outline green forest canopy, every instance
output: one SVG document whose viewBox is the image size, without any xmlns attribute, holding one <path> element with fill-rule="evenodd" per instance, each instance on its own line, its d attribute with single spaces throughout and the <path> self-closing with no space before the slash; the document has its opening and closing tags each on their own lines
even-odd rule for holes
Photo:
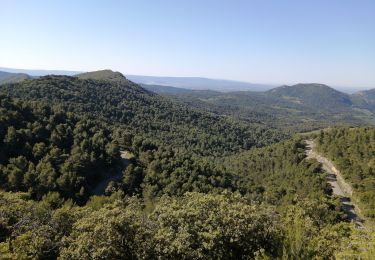
<svg viewBox="0 0 375 260">
<path fill-rule="evenodd" d="M 119 75 L 110 74 L 110 80 L 58 76 L 50 76 L 0 87 L 0 149 L 0 257 L 7 259 L 78 259 L 86 258 L 101 259 L 133 258 L 162 259 L 330 259 L 334 257 L 349 258 L 357 255 L 369 260 L 374 250 L 374 233 L 367 230 L 357 230 L 351 225 L 326 181 L 326 176 L 317 161 L 306 159 L 304 139 L 297 137 L 282 141 L 287 135 L 259 123 L 236 120 L 227 116 L 214 115 L 148 92 Z M 374 127 L 349 129 L 339 128 L 321 132 L 317 137 L 320 150 L 332 158 L 354 187 L 368 217 L 372 217 L 372 178 L 374 158 Z M 122 177 L 118 182 L 110 182 L 103 196 L 93 196 L 93 190 L 100 182 L 119 172 Z M 124 151 L 131 155 L 123 165 L 119 152 Z"/>
<path fill-rule="evenodd" d="M 375 217 L 375 133 L 375 128 L 371 127 L 365 127 L 361 128 L 343 128 L 331 129 L 327 131 L 321 131 L 316 138 L 319 150 L 326 154 L 329 158 L 333 160 L 340 170 L 346 180 L 350 183 L 354 190 L 354 196 L 359 202 L 365 216 L 374 219 Z"/>
</svg>

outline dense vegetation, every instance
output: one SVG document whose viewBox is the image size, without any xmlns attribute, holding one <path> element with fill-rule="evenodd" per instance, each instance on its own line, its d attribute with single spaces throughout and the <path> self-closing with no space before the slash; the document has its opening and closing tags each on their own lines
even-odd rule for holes
<svg viewBox="0 0 375 260">
<path fill-rule="evenodd" d="M 326 181 L 326 175 L 320 170 L 320 164 L 314 160 L 307 160 L 305 153 L 303 141 L 299 139 L 294 139 L 259 149 L 255 149 L 233 156 L 226 158 L 222 163 L 226 169 L 236 172 L 238 189 L 245 194 L 250 194 L 253 200 L 265 201 L 276 205 L 293 203 L 294 200 L 307 198 L 314 199 L 324 198 L 330 192 L 330 188 Z"/>
<path fill-rule="evenodd" d="M 352 101 L 357 105 L 355 106 L 361 109 L 367 109 L 375 113 L 375 89 L 370 89 L 372 90 L 362 91 L 361 91 L 352 95 L 351 97 Z"/>
<path fill-rule="evenodd" d="M 316 163 L 305 160 L 301 140 L 296 139 L 267 148 L 255 149 L 235 157 L 230 157 L 214 164 L 206 159 L 184 153 L 180 154 L 152 144 L 150 140 L 124 135 L 119 139 L 117 130 L 105 134 L 129 144 L 127 148 L 135 154 L 130 165 L 125 169 L 123 181 L 107 190 L 110 197 L 91 197 L 85 206 L 77 206 L 69 199 L 64 189 L 59 189 L 59 178 L 50 180 L 57 188 L 43 187 L 39 181 L 49 177 L 49 173 L 61 174 L 65 163 L 79 155 L 72 153 L 83 134 L 87 143 L 79 145 L 92 150 L 91 143 L 97 140 L 92 133 L 105 131 L 99 120 L 85 129 L 80 128 L 67 138 L 56 138 L 60 143 L 55 143 L 54 130 L 60 129 L 62 123 L 73 129 L 88 121 L 38 103 L 26 103 L 3 98 L 1 103 L 4 126 L 4 141 L 8 140 L 8 129 L 14 127 L 20 144 L 25 144 L 23 132 L 36 132 L 31 122 L 39 122 L 45 136 L 29 135 L 29 146 L 36 145 L 36 138 L 41 138 L 47 147 L 40 162 L 49 159 L 50 149 L 61 149 L 66 159 L 56 170 L 33 171 L 36 182 L 26 190 L 22 185 L 18 188 L 28 193 L 0 193 L 0 254 L 9 259 L 41 259 L 45 258 L 80 259 L 84 258 L 101 259 L 126 257 L 131 258 L 149 258 L 214 259 L 223 258 L 242 259 L 260 257 L 312 258 L 316 256 L 331 257 L 340 246 L 336 239 L 350 236 L 350 225 L 339 222 L 345 218 L 334 201 L 330 199 L 324 177 Z M 4 168 L 15 170 L 23 177 L 23 170 L 7 163 L 1 172 L 5 178 L 13 175 Z M 36 163 L 33 151 L 30 156 L 23 155 L 29 165 Z M 92 173 L 101 168 L 101 159 L 97 158 Z M 8 150 L 4 150 L 2 160 L 10 162 Z M 80 168 L 76 174 L 85 177 L 86 171 Z M 102 158 L 111 158 L 104 148 Z M 139 195 L 140 199 L 130 198 L 125 195 Z M 43 191 L 37 197 L 32 191 Z M 7 185 L 11 182 L 6 179 L 1 182 Z M 114 143 L 107 141 L 106 149 Z M 22 150 L 14 150 L 16 157 Z M 80 201 L 80 197 L 73 195 L 73 199 Z M 113 159 L 118 158 L 118 148 Z M 189 191 L 198 191 L 201 193 L 185 193 Z M 304 166 L 308 170 L 302 175 Z M 270 159 L 264 163 L 263 157 Z M 238 191 L 234 195 L 229 190 Z"/>
<path fill-rule="evenodd" d="M 111 130 L 105 127 L 101 122 L 87 118 L 78 117 L 71 113 L 66 113 L 60 109 L 37 103 L 26 103 L 22 101 L 14 101 L 0 95 L 0 188 L 11 191 L 27 191 L 35 198 L 39 199 L 50 191 L 57 191 L 64 197 L 74 198 L 78 201 L 84 201 L 92 188 L 102 175 L 107 174 L 116 167 L 119 159 L 119 147 L 111 138 Z"/>
<path fill-rule="evenodd" d="M 50 193 L 39 202 L 29 200 L 27 194 L 19 193 L 0 193 L 0 231 L 0 255 L 6 259 L 52 259 L 58 256 L 62 259 L 117 259 L 121 258 L 140 259 L 250 259 L 267 257 L 289 259 L 309 259 L 317 257 L 328 258 L 333 256 L 334 252 L 340 248 L 339 238 L 349 236 L 351 228 L 347 224 L 333 223 L 325 217 L 331 211 L 326 205 L 316 201 L 304 201 L 288 207 L 283 215 L 278 214 L 272 206 L 253 204 L 248 200 L 236 194 L 226 193 L 216 195 L 212 194 L 188 193 L 181 197 L 163 197 L 156 203 L 151 211 L 146 209 L 141 201 L 135 198 L 126 198 L 120 193 L 116 193 L 109 197 L 94 197 L 83 207 L 76 206 L 69 201 L 64 201 L 55 193 Z"/>
<path fill-rule="evenodd" d="M 333 160 L 347 181 L 352 184 L 354 191 L 354 195 L 358 200 L 365 216 L 371 218 L 375 218 L 375 148 L 375 128 L 371 127 L 366 128 L 345 128 L 331 129 L 327 131 L 321 131 L 316 140 L 321 151 Z"/>
<path fill-rule="evenodd" d="M 318 161 L 306 159 L 303 139 L 297 137 L 279 142 L 285 135 L 261 123 L 279 116 L 256 111 L 245 121 L 205 112 L 209 106 L 203 105 L 198 110 L 147 91 L 116 73 L 102 72 L 81 74 L 77 77 L 50 76 L 14 84 L 0 86 L 0 138 L 0 259 L 272 259 L 351 259 L 357 255 L 370 260 L 375 247 L 375 236 L 371 232 L 356 230 L 342 210 L 340 201 L 331 195 L 331 189 Z M 321 132 L 317 137 L 320 149 L 329 155 L 338 158 L 335 162 L 346 167 L 345 176 L 350 179 L 364 204 L 368 206 L 366 213 L 371 217 L 373 206 L 374 128 L 340 129 Z M 96 187 L 104 183 L 107 188 L 97 196 Z"/>
<path fill-rule="evenodd" d="M 41 100 L 55 104 L 60 104 L 64 110 L 86 114 L 105 119 L 111 124 L 117 123 L 133 132 L 174 147 L 178 149 L 186 149 L 199 155 L 222 155 L 232 153 L 255 146 L 264 146 L 279 140 L 285 136 L 279 132 L 254 123 L 252 124 L 242 122 L 226 117 L 213 115 L 192 109 L 149 92 L 126 80 L 121 74 L 109 80 L 82 79 L 64 76 L 49 76 L 16 84 L 0 86 L 0 92 L 29 100 Z"/>
<path fill-rule="evenodd" d="M 133 158 L 128 161 L 129 166 L 123 171 L 123 180 L 111 188 L 123 190 L 130 195 L 139 194 L 151 199 L 164 194 L 181 195 L 188 191 L 204 192 L 219 191 L 226 189 L 235 189 L 228 172 L 216 168 L 210 160 L 185 151 L 178 151 L 138 135 L 134 135 L 120 128 L 109 127 L 101 121 L 84 116 L 64 112 L 58 107 L 53 107 L 36 102 L 15 101 L 5 97 L 0 97 L 0 188 L 9 191 L 20 191 L 29 192 L 33 198 L 39 199 L 48 192 L 55 191 L 65 198 L 71 198 L 80 203 L 85 201 L 100 181 L 121 172 L 123 166 L 120 162 L 120 147 L 133 154 Z"/>
<path fill-rule="evenodd" d="M 323 198 L 330 193 L 330 188 L 326 182 L 325 177 L 316 161 L 305 160 L 304 145 L 300 139 L 294 139 L 264 148 L 259 148 L 224 158 L 203 158 L 184 152 L 177 153 L 172 150 L 162 148 L 145 143 L 133 141 L 132 150 L 138 159 L 125 170 L 123 179 L 124 190 L 141 193 L 148 199 L 160 196 L 164 194 L 180 196 L 186 192 L 212 192 L 216 193 L 226 190 L 235 191 L 258 202 L 265 202 L 275 205 L 288 205 L 298 198 L 302 199 L 306 198 L 313 199 Z M 144 150 L 151 146 L 153 150 Z"/>
<path fill-rule="evenodd" d="M 178 92 L 173 89 L 160 87 L 156 88 L 151 86 L 149 89 L 176 99 L 194 107 L 207 110 L 219 114 L 224 114 L 247 120 L 260 122 L 283 130 L 291 133 L 309 131 L 324 128 L 329 126 L 375 124 L 374 115 L 371 102 L 375 102 L 368 91 L 369 95 L 348 95 L 321 84 L 299 84 L 292 86 L 283 86 L 264 92 L 254 92 L 248 91 L 223 93 L 212 91 L 182 91 Z"/>
<path fill-rule="evenodd" d="M 313 107 L 318 108 L 318 111 L 323 110 L 330 112 L 335 112 L 343 110 L 347 110 L 352 104 L 349 95 L 338 91 L 325 85 L 321 84 L 299 84 L 291 86 L 282 86 L 265 92 L 269 95 L 274 97 L 278 97 L 282 100 L 290 101 L 290 102 L 303 107 Z"/>
</svg>

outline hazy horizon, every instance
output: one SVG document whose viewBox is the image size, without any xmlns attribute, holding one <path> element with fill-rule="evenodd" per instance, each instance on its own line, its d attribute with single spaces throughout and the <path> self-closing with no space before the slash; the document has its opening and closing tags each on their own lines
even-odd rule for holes
<svg viewBox="0 0 375 260">
<path fill-rule="evenodd" d="M 122 2 L 110 1 L 51 2 L 39 1 L 4 1 L 0 10 L 0 21 L 3 26 L 2 38 L 0 42 L 1 67 L 40 70 L 56 70 L 89 71 L 109 69 L 128 75 L 137 75 L 167 77 L 198 77 L 240 81 L 260 84 L 277 85 L 313 82 L 344 88 L 368 89 L 375 87 L 375 36 L 373 32 L 374 21 L 375 1 L 316 1 L 312 2 L 290 1 L 277 2 L 251 1 L 240 1 L 230 4 L 224 1 L 198 1 L 180 2 L 161 0 L 152 2 L 144 1 L 126 1 Z M 13 19 L 16 12 L 18 19 Z"/>
<path fill-rule="evenodd" d="M 244 81 L 230 79 L 214 78 L 198 76 L 169 76 L 147 75 L 128 74 L 118 71 L 127 77 L 139 77 L 162 78 L 174 78 L 178 79 L 180 78 L 203 79 L 221 81 L 235 82 L 248 84 L 261 85 L 268 86 L 262 90 L 265 90 L 285 85 L 308 84 L 323 84 L 325 83 L 317 82 L 298 82 L 286 84 L 287 83 L 278 83 L 280 84 L 272 83 L 264 83 Z M 8 72 L 13 73 L 24 73 L 28 74 L 32 76 L 40 76 L 47 75 L 47 72 L 59 72 L 63 75 L 67 75 L 72 76 L 78 73 L 91 72 L 89 71 L 78 71 L 59 69 L 43 70 L 45 69 L 29 69 L 11 68 L 0 66 L 0 71 Z M 359 91 L 363 91 L 373 89 L 374 87 L 343 86 L 342 86 L 326 85 L 340 91 L 345 92 L 350 94 Z M 188 87 L 179 85 L 150 82 L 138 81 L 133 80 L 134 82 L 142 84 L 152 84 L 164 86 L 169 86 L 179 88 L 196 89 Z M 219 90 L 215 88 L 206 87 L 208 88 L 201 88 L 199 89 Z M 247 90 L 234 88 L 233 92 L 234 91 L 245 91 Z M 252 89 L 255 91 L 262 91 L 259 89 Z M 224 91 L 229 91 L 229 89 L 225 88 Z M 31 71 L 36 71 L 33 73 L 27 73 Z"/>
</svg>

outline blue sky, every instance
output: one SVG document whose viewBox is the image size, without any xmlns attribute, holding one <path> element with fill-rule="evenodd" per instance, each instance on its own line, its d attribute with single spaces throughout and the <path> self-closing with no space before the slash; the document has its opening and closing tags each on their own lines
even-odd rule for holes
<svg viewBox="0 0 375 260">
<path fill-rule="evenodd" d="M 216 1 L 206 0 L 136 0 L 132 1 L 68 0 L 53 1 L 1 0 L 0 5 L 0 67 L 7 67 L 33 69 L 58 69 L 88 71 L 108 68 L 130 74 L 169 76 L 199 76 L 240 80 L 258 83 L 289 84 L 301 82 L 318 82 L 335 86 L 366 87 L 375 87 L 375 1 L 319 0 L 310 1 L 266 0 L 253 1 L 249 0 Z"/>
</svg>

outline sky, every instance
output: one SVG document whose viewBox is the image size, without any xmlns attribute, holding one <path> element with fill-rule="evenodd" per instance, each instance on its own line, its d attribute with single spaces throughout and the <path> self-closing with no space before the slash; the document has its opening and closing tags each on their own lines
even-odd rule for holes
<svg viewBox="0 0 375 260">
<path fill-rule="evenodd" d="M 238 80 L 256 83 L 275 84 L 292 84 L 302 82 L 313 82 L 346 87 L 375 88 L 375 1 L 357 0 L 295 0 L 261 0 L 257 1 L 245 0 L 147 0 L 122 1 L 116 0 L 62 0 L 58 1 L 36 0 L 0 0 L 0 67 L 31 69 L 53 69 L 83 71 L 110 69 L 129 74 L 163 76 L 194 76 Z"/>
</svg>

